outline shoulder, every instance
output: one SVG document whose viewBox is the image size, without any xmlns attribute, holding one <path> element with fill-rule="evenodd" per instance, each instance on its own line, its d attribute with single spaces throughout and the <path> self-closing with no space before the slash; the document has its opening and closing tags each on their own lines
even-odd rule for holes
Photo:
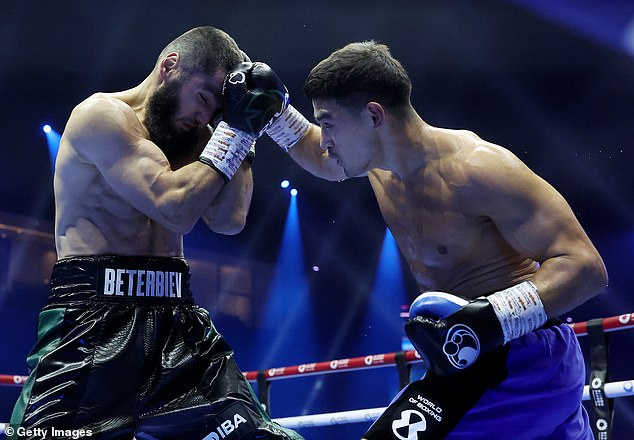
<svg viewBox="0 0 634 440">
<path fill-rule="evenodd" d="M 115 137 L 141 135 L 144 130 L 136 114 L 128 104 L 106 93 L 97 93 L 84 100 L 74 108 L 68 121 L 65 134 L 77 140 L 87 136 L 94 142 L 100 139 L 111 139 Z"/>
<path fill-rule="evenodd" d="M 510 150 L 497 144 L 486 141 L 471 131 L 463 130 L 455 130 L 448 137 L 447 141 L 450 145 L 446 154 L 440 156 L 439 167 L 443 169 L 450 169 L 455 170 L 453 176 L 457 181 L 453 183 L 469 186 L 477 186 L 491 184 L 496 186 L 508 179 L 514 180 L 523 177 L 533 175 L 532 171 Z"/>
<path fill-rule="evenodd" d="M 136 153 L 139 147 L 148 143 L 148 136 L 135 111 L 125 102 L 108 94 L 98 93 L 88 98 L 76 106 L 73 110 L 65 128 L 60 151 L 74 152 L 80 159 L 93 164 L 108 166 L 119 160 L 125 159 L 128 155 Z"/>
<path fill-rule="evenodd" d="M 455 189 L 456 193 L 464 207 L 474 212 L 486 211 L 492 206 L 498 207 L 508 203 L 527 202 L 537 196 L 548 184 L 530 169 L 520 158 L 507 148 L 484 140 L 472 132 L 462 131 L 453 134 L 456 148 L 439 160 L 439 168 L 443 170 L 443 179 Z"/>
</svg>

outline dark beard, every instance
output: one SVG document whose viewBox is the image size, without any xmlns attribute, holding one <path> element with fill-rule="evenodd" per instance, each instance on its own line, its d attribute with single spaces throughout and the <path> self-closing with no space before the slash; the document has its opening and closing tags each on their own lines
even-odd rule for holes
<svg viewBox="0 0 634 440">
<path fill-rule="evenodd" d="M 162 150 L 174 170 L 192 161 L 200 151 L 199 146 L 205 136 L 210 131 L 201 128 L 184 131 L 176 129 L 174 117 L 178 109 L 178 96 L 181 86 L 181 82 L 173 82 L 159 87 L 150 97 L 144 122 L 149 134 L 149 138 Z"/>
</svg>

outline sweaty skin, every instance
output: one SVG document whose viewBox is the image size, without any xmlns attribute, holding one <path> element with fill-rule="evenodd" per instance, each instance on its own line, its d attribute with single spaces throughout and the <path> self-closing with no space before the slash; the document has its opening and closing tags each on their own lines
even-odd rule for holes
<svg viewBox="0 0 634 440">
<path fill-rule="evenodd" d="M 409 265 L 421 291 L 438 290 L 472 298 L 503 289 L 529 279 L 536 285 L 549 317 L 555 317 L 581 304 L 599 292 L 607 284 L 607 275 L 601 258 L 564 199 L 553 187 L 534 173 L 508 150 L 483 140 L 472 132 L 432 127 L 423 121 L 410 106 L 405 115 L 394 115 L 377 103 L 370 102 L 357 115 L 337 104 L 334 100 L 313 100 L 314 114 L 320 126 L 313 126 L 289 153 L 298 164 L 319 177 L 335 181 L 354 176 L 367 176 L 385 220 Z"/>
<path fill-rule="evenodd" d="M 188 152 L 175 163 L 170 163 L 161 149 L 151 139 L 144 123 L 148 100 L 155 90 L 179 77 L 179 55 L 173 52 L 139 85 L 132 89 L 115 93 L 97 93 L 76 106 L 69 119 L 61 140 L 54 179 L 56 207 L 55 233 L 58 258 L 81 255 L 115 254 L 124 255 L 183 256 L 183 235 L 191 230 L 201 216 L 210 228 L 218 233 L 233 234 L 243 229 L 252 194 L 252 177 L 249 164 L 243 164 L 230 182 L 226 184 L 218 173 L 196 160 L 211 134 L 208 124 L 220 107 L 220 92 L 226 71 L 219 71 L 212 75 L 196 74 L 183 82 L 178 94 L 178 104 L 173 119 L 174 126 L 183 131 L 196 130 L 195 141 L 190 145 L 181 145 Z"/>
</svg>

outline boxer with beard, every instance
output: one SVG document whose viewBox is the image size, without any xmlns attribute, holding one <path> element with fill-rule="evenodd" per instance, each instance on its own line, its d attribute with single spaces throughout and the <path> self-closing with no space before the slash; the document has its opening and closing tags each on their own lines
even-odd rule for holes
<svg viewBox="0 0 634 440">
<path fill-rule="evenodd" d="M 171 165 L 172 169 L 177 169 L 197 158 L 204 147 L 210 135 L 210 127 L 194 127 L 188 130 L 177 130 L 173 119 L 178 107 L 178 98 L 182 85 L 182 80 L 177 80 L 158 89 L 148 98 L 147 111 L 144 122 L 149 134 L 149 139 L 155 143 L 164 153 Z M 212 117 L 211 123 L 221 115 L 217 112 L 216 117 Z"/>
<path fill-rule="evenodd" d="M 101 439 L 177 439 L 228 438 L 281 440 L 302 439 L 299 435 L 270 421 L 235 362 L 231 347 L 213 325 L 206 310 L 196 305 L 189 286 L 189 268 L 183 253 L 183 238 L 201 217 L 210 229 L 221 234 L 236 234 L 244 228 L 253 190 L 249 153 L 263 128 L 286 105 L 284 89 L 279 84 L 259 82 L 260 88 L 249 92 L 242 108 L 235 98 L 242 98 L 246 81 L 257 81 L 265 65 L 244 62 L 244 55 L 230 36 L 214 27 L 197 27 L 178 37 L 163 49 L 149 75 L 142 83 L 126 91 L 94 94 L 74 107 L 61 139 L 54 179 L 55 201 L 55 239 L 58 259 L 53 269 L 49 299 L 39 316 L 37 342 L 26 360 L 31 370 L 11 417 L 12 428 L 28 428 L 26 438 L 37 438 L 37 432 L 62 433 L 51 438 L 67 438 L 73 431 Z M 238 78 L 227 77 L 230 70 L 238 64 L 247 71 Z M 231 113 L 223 112 L 228 101 L 235 104 Z"/>
</svg>

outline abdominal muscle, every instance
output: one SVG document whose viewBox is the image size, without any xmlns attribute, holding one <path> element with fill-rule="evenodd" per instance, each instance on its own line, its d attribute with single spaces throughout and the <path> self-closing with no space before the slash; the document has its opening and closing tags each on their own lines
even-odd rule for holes
<svg viewBox="0 0 634 440">
<path fill-rule="evenodd" d="M 183 256 L 182 234 L 168 230 L 150 219 L 118 195 L 103 181 L 101 176 L 93 174 L 80 185 L 75 181 L 67 183 L 57 175 L 55 181 L 56 205 L 56 245 L 58 258 L 63 258 L 82 255 L 124 255 Z M 74 176 L 80 174 L 75 171 Z"/>
<path fill-rule="evenodd" d="M 464 261 L 459 264 L 442 267 L 429 267 L 419 260 L 408 259 L 413 274 L 418 283 L 420 291 L 438 290 L 472 298 L 501 290 L 531 278 L 539 266 L 536 262 L 516 256 L 510 256 L 488 261 Z"/>
<path fill-rule="evenodd" d="M 140 225 L 135 234 L 122 234 L 114 228 L 106 227 L 99 227 L 89 219 L 84 217 L 78 217 L 76 223 L 67 228 L 61 233 L 56 235 L 56 243 L 58 259 L 82 255 L 135 255 L 170 256 L 183 257 L 182 236 L 162 228 L 147 219 L 144 225 Z"/>
</svg>

